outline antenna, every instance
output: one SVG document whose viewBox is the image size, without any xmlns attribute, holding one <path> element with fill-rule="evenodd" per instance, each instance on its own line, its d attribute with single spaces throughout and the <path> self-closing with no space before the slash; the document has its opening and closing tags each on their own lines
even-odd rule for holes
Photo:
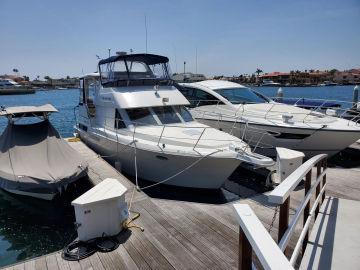
<svg viewBox="0 0 360 270">
<path fill-rule="evenodd" d="M 176 52 L 176 48 L 174 44 L 173 45 L 174 54 L 175 66 L 175 72 L 178 73 L 177 58 Z"/>
<path fill-rule="evenodd" d="M 195 58 L 196 62 L 196 69 L 195 74 L 199 73 L 197 71 L 197 64 L 198 66 L 197 57 L 197 46 L 196 49 L 196 60 Z"/>
<path fill-rule="evenodd" d="M 146 54 L 148 51 L 148 47 L 147 42 L 148 44 L 147 29 L 147 19 L 146 14 L 144 15 L 145 19 L 145 40 Z"/>
</svg>

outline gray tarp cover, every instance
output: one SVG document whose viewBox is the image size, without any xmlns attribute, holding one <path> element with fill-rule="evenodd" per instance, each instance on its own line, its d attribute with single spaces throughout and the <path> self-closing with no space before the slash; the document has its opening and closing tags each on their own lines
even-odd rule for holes
<svg viewBox="0 0 360 270">
<path fill-rule="evenodd" d="M 83 176 L 87 173 L 87 164 L 82 159 L 80 155 L 64 140 L 60 136 L 57 131 L 48 120 L 33 124 L 19 125 L 9 123 L 0 138 L 0 187 L 6 189 L 13 189 L 31 192 L 48 193 L 56 193 L 60 187 L 65 186 Z"/>
</svg>

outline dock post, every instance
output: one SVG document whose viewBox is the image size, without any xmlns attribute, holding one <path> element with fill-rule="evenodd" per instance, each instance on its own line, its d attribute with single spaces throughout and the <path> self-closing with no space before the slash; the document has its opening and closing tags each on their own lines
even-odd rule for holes
<svg viewBox="0 0 360 270">
<path fill-rule="evenodd" d="M 354 88 L 353 95 L 353 109 L 357 109 L 358 100 L 359 94 L 358 86 L 357 84 Z"/>
<path fill-rule="evenodd" d="M 248 270 L 252 269 L 252 247 L 247 238 L 241 227 L 239 227 L 239 250 L 238 265 L 238 269 L 244 270 Z"/>
<path fill-rule="evenodd" d="M 323 170 L 326 170 L 327 166 L 327 159 L 324 159 L 322 164 L 323 168 Z M 326 173 L 323 177 L 322 181 L 322 185 L 323 187 L 326 183 Z M 322 202 L 324 202 L 326 194 L 325 195 L 325 190 L 322 196 Z"/>
<path fill-rule="evenodd" d="M 320 181 L 316 188 L 315 198 L 317 198 L 319 196 L 321 188 L 321 185 L 322 181 Z M 317 178 L 321 175 L 322 163 L 323 162 L 319 162 L 317 165 Z M 315 211 L 315 221 L 317 217 L 320 209 L 320 203 L 319 203 L 316 208 Z"/>
<path fill-rule="evenodd" d="M 278 236 L 278 242 L 279 244 L 288 227 L 289 221 L 289 217 L 290 199 L 290 195 L 284 202 L 284 203 L 280 205 L 279 221 Z M 284 252 L 285 254 L 285 249 Z"/>
<path fill-rule="evenodd" d="M 277 90 L 277 97 L 279 101 L 282 101 L 283 97 L 284 93 L 283 95 L 283 91 L 281 87 Z"/>
<path fill-rule="evenodd" d="M 311 188 L 311 178 L 312 170 L 311 170 L 306 174 L 305 181 L 305 196 L 303 197 L 306 197 Z M 305 207 L 303 217 L 303 224 L 304 226 L 309 216 L 310 210 L 310 200 L 309 200 Z M 304 238 L 302 248 L 302 253 L 304 254 L 306 246 L 307 246 L 308 239 L 309 233 L 307 232 Z"/>
</svg>

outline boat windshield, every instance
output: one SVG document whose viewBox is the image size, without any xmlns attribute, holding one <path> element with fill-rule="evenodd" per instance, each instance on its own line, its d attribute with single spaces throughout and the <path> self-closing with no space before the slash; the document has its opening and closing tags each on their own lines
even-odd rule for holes
<svg viewBox="0 0 360 270">
<path fill-rule="evenodd" d="M 159 107 L 153 107 L 154 112 L 157 116 L 162 124 L 168 124 L 181 123 L 181 120 L 174 110 L 171 106 L 163 106 Z"/>
<path fill-rule="evenodd" d="M 269 103 L 267 102 L 271 101 L 262 95 L 255 92 L 248 88 L 243 87 L 239 88 L 234 88 L 218 89 L 214 91 L 221 95 L 233 104 L 237 104 L 256 103 Z"/>
<path fill-rule="evenodd" d="M 189 122 L 194 121 L 194 120 L 191 114 L 186 108 L 187 107 L 183 106 L 177 105 L 179 106 L 175 106 L 175 109 L 178 114 L 182 117 L 185 122 Z"/>
<path fill-rule="evenodd" d="M 108 87 L 128 86 L 135 85 L 154 85 L 164 83 L 169 83 L 171 80 L 170 75 L 169 68 L 167 63 L 160 63 L 149 65 L 143 62 L 139 61 L 121 60 L 117 60 L 119 61 L 110 62 L 99 65 L 99 70 L 101 74 L 101 82 L 103 86 Z"/>
<path fill-rule="evenodd" d="M 132 109 L 126 109 L 126 111 L 130 119 L 134 125 L 139 126 L 153 125 L 157 125 L 157 123 L 155 119 L 148 108 L 134 108 Z"/>
</svg>

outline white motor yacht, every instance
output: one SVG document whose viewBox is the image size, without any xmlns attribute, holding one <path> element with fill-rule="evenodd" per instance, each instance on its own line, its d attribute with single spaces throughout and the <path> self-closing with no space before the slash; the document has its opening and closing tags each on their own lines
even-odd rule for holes
<svg viewBox="0 0 360 270">
<path fill-rule="evenodd" d="M 35 93 L 35 90 L 25 86 L 23 86 L 11 79 L 0 79 L 0 95 L 5 95 L 24 94 L 31 94 Z"/>
<path fill-rule="evenodd" d="M 195 121 L 185 107 L 189 102 L 174 86 L 169 74 L 167 57 L 150 54 L 127 54 L 123 53 L 100 61 L 98 67 L 99 73 L 86 75 L 80 80 L 81 86 L 81 94 L 79 108 L 79 116 L 76 128 L 81 139 L 99 153 L 112 161 L 126 173 L 144 179 L 159 183 L 185 187 L 212 189 L 220 188 L 224 182 L 238 166 L 242 161 L 261 167 L 271 166 L 274 162 L 270 158 L 251 152 L 250 147 L 240 139 Z"/>
<path fill-rule="evenodd" d="M 14 88 L 21 87 L 21 85 L 11 79 L 0 79 L 0 89 L 7 88 Z"/>
<path fill-rule="evenodd" d="M 359 123 L 324 114 L 314 110 L 309 110 L 290 105 L 278 103 L 251 89 L 233 82 L 213 80 L 199 82 L 181 84 L 180 88 L 182 93 L 187 97 L 191 104 L 193 117 L 202 123 L 226 131 L 243 139 L 253 146 L 261 153 L 269 155 L 275 155 L 274 147 L 284 147 L 304 152 L 309 157 L 321 153 L 333 155 L 349 146 L 360 138 L 360 127 Z"/>
</svg>

